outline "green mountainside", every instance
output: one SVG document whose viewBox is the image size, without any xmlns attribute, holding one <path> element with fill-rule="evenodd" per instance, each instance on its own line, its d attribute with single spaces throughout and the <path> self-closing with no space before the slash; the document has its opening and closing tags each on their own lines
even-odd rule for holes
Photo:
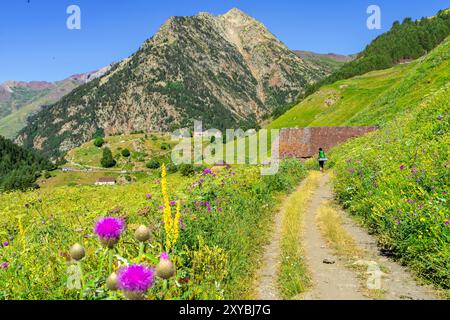
<svg viewBox="0 0 450 320">
<path fill-rule="evenodd" d="M 347 79 L 355 76 L 364 74 L 371 71 L 389 68 L 399 63 L 416 59 L 428 53 L 445 39 L 450 33 L 450 9 L 442 10 L 435 16 L 414 21 L 410 18 L 405 18 L 401 24 L 397 20 L 392 26 L 391 30 L 379 36 L 367 46 L 365 50 L 358 55 L 356 59 L 348 63 L 328 77 L 309 87 L 306 94 L 310 94 L 325 84 L 330 84 L 343 79 Z"/>
<path fill-rule="evenodd" d="M 426 56 L 410 63 L 398 65 L 389 69 L 372 72 L 346 80 L 342 80 L 330 85 L 325 85 L 319 90 L 302 101 L 290 110 L 268 125 L 268 128 L 302 127 L 309 126 L 340 126 L 377 125 L 382 126 L 399 114 L 410 109 L 412 104 L 422 101 L 424 97 L 432 92 L 441 88 L 449 81 L 449 71 L 450 57 L 448 49 L 448 40 L 445 40 L 444 44 Z"/>
</svg>

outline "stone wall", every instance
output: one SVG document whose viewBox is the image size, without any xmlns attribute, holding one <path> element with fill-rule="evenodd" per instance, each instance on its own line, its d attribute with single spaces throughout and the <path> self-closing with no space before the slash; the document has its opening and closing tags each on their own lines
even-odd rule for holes
<svg viewBox="0 0 450 320">
<path fill-rule="evenodd" d="M 305 128 L 294 128 L 282 129 L 280 133 L 279 148 L 280 158 L 296 157 L 299 158 L 309 158 L 315 156 L 318 152 L 319 148 L 322 148 L 326 151 L 330 150 L 331 148 L 352 138 L 360 136 L 376 130 L 376 127 L 309 127 Z"/>
</svg>

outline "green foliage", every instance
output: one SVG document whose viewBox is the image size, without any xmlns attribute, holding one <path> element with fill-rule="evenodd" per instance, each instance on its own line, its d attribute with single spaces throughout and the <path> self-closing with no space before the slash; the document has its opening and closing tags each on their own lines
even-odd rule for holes
<svg viewBox="0 0 450 320">
<path fill-rule="evenodd" d="M 0 136 L 0 191 L 5 191 L 18 189 L 23 190 L 38 187 L 35 183 L 36 179 L 40 176 L 42 171 L 45 170 L 49 171 L 55 169 L 55 166 L 45 158 L 32 151 L 19 147 L 9 140 Z"/>
<path fill-rule="evenodd" d="M 160 144 L 160 149 L 163 150 L 170 150 L 171 147 L 169 146 L 171 145 L 165 142 L 164 142 Z"/>
<path fill-rule="evenodd" d="M 420 101 L 427 95 L 442 87 L 448 80 L 449 56 L 448 52 L 449 48 L 448 39 L 442 44 L 423 58 L 406 65 L 399 65 L 387 70 L 377 71 L 322 87 L 319 91 L 308 97 L 269 125 L 269 129 L 277 129 L 293 127 L 376 125 L 382 127 L 400 113 L 409 111 L 411 105 Z"/>
<path fill-rule="evenodd" d="M 171 162 L 166 164 L 166 168 L 168 173 L 174 173 L 178 172 L 178 166 L 173 163 L 172 164 Z"/>
<path fill-rule="evenodd" d="M 95 146 L 99 148 L 101 148 L 104 144 L 105 142 L 103 138 L 101 137 L 97 137 L 96 139 L 95 137 L 94 144 Z"/>
<path fill-rule="evenodd" d="M 193 175 L 195 173 L 194 168 L 195 167 L 191 164 L 181 164 L 179 167 L 180 174 L 185 177 Z"/>
<path fill-rule="evenodd" d="M 116 160 L 113 158 L 111 150 L 109 148 L 105 147 L 103 150 L 103 154 L 102 156 L 101 163 L 102 167 L 107 168 L 111 168 L 115 166 L 116 164 Z"/>
<path fill-rule="evenodd" d="M 114 250 L 113 263 L 116 267 L 125 263 L 125 259 L 130 263 L 143 262 L 153 267 L 158 262 L 164 237 L 164 227 L 161 223 L 162 213 L 158 208 L 163 203 L 159 184 L 151 181 L 107 187 L 85 186 L 63 187 L 23 193 L 16 192 L 0 195 L 0 207 L 5 208 L 0 216 L 1 236 L 11 240 L 8 248 L 2 251 L 2 261 L 9 262 L 9 267 L 0 271 L 0 296 L 9 299 L 123 299 L 122 293 L 108 291 L 104 286 L 110 264 L 108 250 L 102 248 L 96 236 L 85 237 L 85 234 L 92 234 L 93 227 L 101 215 L 126 216 L 126 229 Z M 170 255 L 177 267 L 177 276 L 165 282 L 158 279 L 148 293 L 150 299 L 249 299 L 252 295 L 252 283 L 263 245 L 266 241 L 273 214 L 272 208 L 278 204 L 280 194 L 269 191 L 257 167 L 237 167 L 223 170 L 216 175 L 184 177 L 177 175 L 168 175 L 169 199 L 182 199 L 180 230 L 180 237 L 174 250 Z M 81 262 L 85 286 L 80 290 L 68 288 L 68 269 L 76 264 L 66 261 L 68 249 L 75 243 L 81 243 L 86 249 L 86 256 Z M 151 243 L 145 246 L 142 260 L 139 243 L 133 237 L 135 227 L 143 224 L 152 228 Z M 292 165 L 283 166 L 282 175 L 289 175 L 289 190 L 302 179 L 298 174 L 306 170 L 292 166 L 302 166 L 300 162 L 292 162 Z"/>
<path fill-rule="evenodd" d="M 98 138 L 104 138 L 105 136 L 104 130 L 102 128 L 98 128 L 95 132 L 92 137 L 93 140 L 94 138 L 94 140 Z"/>
<path fill-rule="evenodd" d="M 131 155 L 130 151 L 128 149 L 124 149 L 121 151 L 121 155 L 126 158 L 130 157 Z"/>
<path fill-rule="evenodd" d="M 309 87 L 306 91 L 305 96 L 308 96 L 316 91 L 324 85 L 334 83 L 339 80 L 348 79 L 355 76 L 360 75 L 376 70 L 387 69 L 404 60 L 416 59 L 428 53 L 443 41 L 450 33 L 450 12 L 448 11 L 442 11 L 435 17 L 413 21 L 409 18 L 405 19 L 401 24 L 397 22 L 392 26 L 391 30 L 377 37 L 363 52 L 359 54 L 356 60 L 349 62 L 344 65 L 330 76 L 320 81 Z"/>
<path fill-rule="evenodd" d="M 439 90 L 429 95 L 423 100 L 410 104 L 410 111 L 389 122 L 383 130 L 362 138 L 357 139 L 338 148 L 331 157 L 335 163 L 336 179 L 336 191 L 342 204 L 354 214 L 359 216 L 371 230 L 379 235 L 381 246 L 392 252 L 403 262 L 415 270 L 422 276 L 444 289 L 450 289 L 450 206 L 450 188 L 450 117 L 448 99 L 450 95 L 450 87 L 448 83 Z M 410 91 L 397 91 L 397 100 Z"/>
<path fill-rule="evenodd" d="M 159 161 L 153 159 L 151 160 L 146 163 L 146 167 L 150 169 L 159 169 L 161 165 Z"/>
<path fill-rule="evenodd" d="M 203 172 L 206 168 L 206 166 L 204 165 L 195 165 L 194 164 L 193 169 L 195 173 L 199 173 Z"/>
</svg>

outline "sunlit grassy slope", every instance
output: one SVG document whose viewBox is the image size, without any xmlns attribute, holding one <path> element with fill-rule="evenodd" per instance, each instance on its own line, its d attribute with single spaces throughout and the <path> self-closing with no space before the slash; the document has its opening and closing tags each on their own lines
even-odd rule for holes
<svg viewBox="0 0 450 320">
<path fill-rule="evenodd" d="M 147 134 L 140 134 L 122 135 L 106 137 L 104 147 L 108 147 L 112 151 L 113 155 L 117 162 L 115 169 L 119 170 L 123 169 L 132 170 L 141 170 L 145 168 L 145 162 L 151 159 L 160 159 L 168 156 L 172 147 L 179 142 L 171 140 L 170 134 L 160 133 L 149 133 Z M 102 149 L 95 146 L 92 140 L 70 151 L 66 157 L 70 164 L 77 164 L 81 166 L 92 167 L 101 167 Z M 121 150 L 128 149 L 132 155 L 128 158 L 121 156 Z"/>
<path fill-rule="evenodd" d="M 322 87 L 319 91 L 307 98 L 283 115 L 268 125 L 268 129 L 295 127 L 320 126 L 339 126 L 378 125 L 383 126 L 388 121 L 392 119 L 400 112 L 407 110 L 411 104 L 422 100 L 427 94 L 442 87 L 449 79 L 449 54 L 442 51 L 449 45 L 443 45 L 436 50 L 442 52 L 432 59 L 433 53 L 409 64 L 398 65 L 390 69 L 377 71 Z"/>
<path fill-rule="evenodd" d="M 450 202 L 450 139 L 450 41 L 447 40 L 416 65 L 400 84 L 389 90 L 389 94 L 378 100 L 373 110 L 369 110 L 364 114 L 367 119 L 380 119 L 392 117 L 388 112 L 403 111 L 383 128 L 375 133 L 356 139 L 338 147 L 330 155 L 331 162 L 336 166 L 335 190 L 340 201 L 350 212 L 360 217 L 372 232 L 379 235 L 379 244 L 390 251 L 422 277 L 442 288 L 450 297 L 450 211 L 448 203 Z"/>
</svg>

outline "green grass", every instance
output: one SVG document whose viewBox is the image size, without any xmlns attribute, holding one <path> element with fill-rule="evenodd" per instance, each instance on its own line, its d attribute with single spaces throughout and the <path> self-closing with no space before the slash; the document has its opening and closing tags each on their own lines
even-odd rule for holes
<svg viewBox="0 0 450 320">
<path fill-rule="evenodd" d="M 104 147 L 110 148 L 117 163 L 115 169 L 120 170 L 124 169 L 129 170 L 140 171 L 145 170 L 145 164 L 148 160 L 155 159 L 170 159 L 171 149 L 179 142 L 171 140 L 170 134 L 160 133 L 149 133 L 147 134 L 137 134 L 110 136 L 105 138 L 105 142 Z M 70 164 L 76 164 L 84 167 L 101 168 L 102 148 L 95 147 L 93 141 L 90 141 L 77 148 L 70 150 L 66 157 Z M 132 157 L 128 158 L 121 156 L 121 150 L 129 149 Z M 166 150 L 162 150 L 161 145 L 165 143 L 170 147 Z"/>
<path fill-rule="evenodd" d="M 286 113 L 268 125 L 268 129 L 280 128 L 318 126 L 352 126 L 375 125 L 383 126 L 402 112 L 407 112 L 411 105 L 420 101 L 428 94 L 442 87 L 449 79 L 448 69 L 450 60 L 441 55 L 432 61 L 425 57 L 408 64 L 398 65 L 390 69 L 377 71 L 322 87 L 319 91 L 308 97 Z M 399 92 L 408 92 L 399 96 Z"/>
<path fill-rule="evenodd" d="M 277 129 L 293 127 L 324 126 L 341 126 L 353 123 L 356 125 L 362 125 L 373 124 L 370 120 L 366 122 L 362 121 L 359 122 L 354 120 L 358 113 L 369 108 L 375 99 L 401 80 L 410 69 L 411 65 L 401 65 L 394 68 L 386 70 L 372 72 L 366 75 L 339 82 L 323 87 L 316 93 L 308 97 L 286 113 L 268 125 L 268 129 Z"/>
<path fill-rule="evenodd" d="M 163 203 L 159 181 L 160 176 L 131 184 L 111 186 L 70 186 L 43 188 L 27 192 L 0 193 L 0 242 L 8 240 L 9 246 L 0 250 L 0 263 L 9 262 L 8 269 L 0 269 L 0 299 L 81 299 L 95 300 L 108 299 L 122 299 L 123 295 L 105 290 L 105 280 L 108 275 L 106 263 L 108 256 L 93 233 L 93 226 L 98 218 L 109 215 L 119 216 L 127 220 L 127 228 L 115 250 L 113 261 L 114 269 L 126 259 L 131 263 L 141 262 L 153 268 L 164 245 L 164 227 L 161 223 L 163 216 L 159 206 Z M 215 175 L 183 177 L 179 174 L 169 174 L 167 184 L 170 199 L 182 199 L 181 215 L 183 224 L 177 244 L 171 256 L 177 266 L 177 279 L 188 277 L 188 281 L 177 285 L 174 278 L 165 283 L 159 279 L 148 293 L 149 299 L 249 299 L 253 292 L 252 285 L 273 215 L 273 208 L 279 205 L 280 195 L 291 191 L 306 172 L 299 161 L 289 161 L 283 164 L 277 176 L 261 177 L 258 167 L 238 166 L 220 171 Z M 86 257 L 81 261 L 86 285 L 82 292 L 67 287 L 68 269 L 73 263 L 65 259 L 69 247 L 76 242 L 81 243 L 86 249 Z M 133 237 L 134 231 L 141 223 L 152 228 L 152 236 L 142 261 L 138 256 L 139 245 Z M 211 212 L 204 206 L 196 205 L 194 201 L 210 202 Z M 202 178 L 202 187 L 191 187 Z M 147 193 L 153 194 L 151 200 L 146 197 Z"/>
<path fill-rule="evenodd" d="M 397 112 L 397 116 L 387 122 L 382 129 L 367 136 L 356 139 L 336 148 L 329 156 L 335 166 L 336 178 L 335 189 L 341 203 L 352 213 L 362 219 L 368 228 L 379 236 L 380 245 L 394 253 L 405 264 L 416 271 L 418 275 L 445 290 L 450 290 L 450 213 L 448 204 L 450 200 L 450 117 L 449 108 L 450 86 L 450 40 L 445 42 L 414 66 L 415 74 L 410 74 L 375 103 L 383 108 L 366 113 L 367 116 L 383 118 L 385 114 Z"/>
<path fill-rule="evenodd" d="M 284 217 L 282 225 L 281 242 L 281 257 L 279 275 L 278 281 L 283 299 L 291 299 L 296 297 L 307 290 L 311 284 L 309 273 L 305 261 L 301 243 L 302 237 L 301 237 L 304 227 L 304 219 L 305 211 L 311 198 L 313 193 L 317 187 L 320 176 L 319 172 L 310 172 L 303 185 L 293 194 L 289 198 L 286 205 L 283 209 L 284 213 Z"/>
</svg>

